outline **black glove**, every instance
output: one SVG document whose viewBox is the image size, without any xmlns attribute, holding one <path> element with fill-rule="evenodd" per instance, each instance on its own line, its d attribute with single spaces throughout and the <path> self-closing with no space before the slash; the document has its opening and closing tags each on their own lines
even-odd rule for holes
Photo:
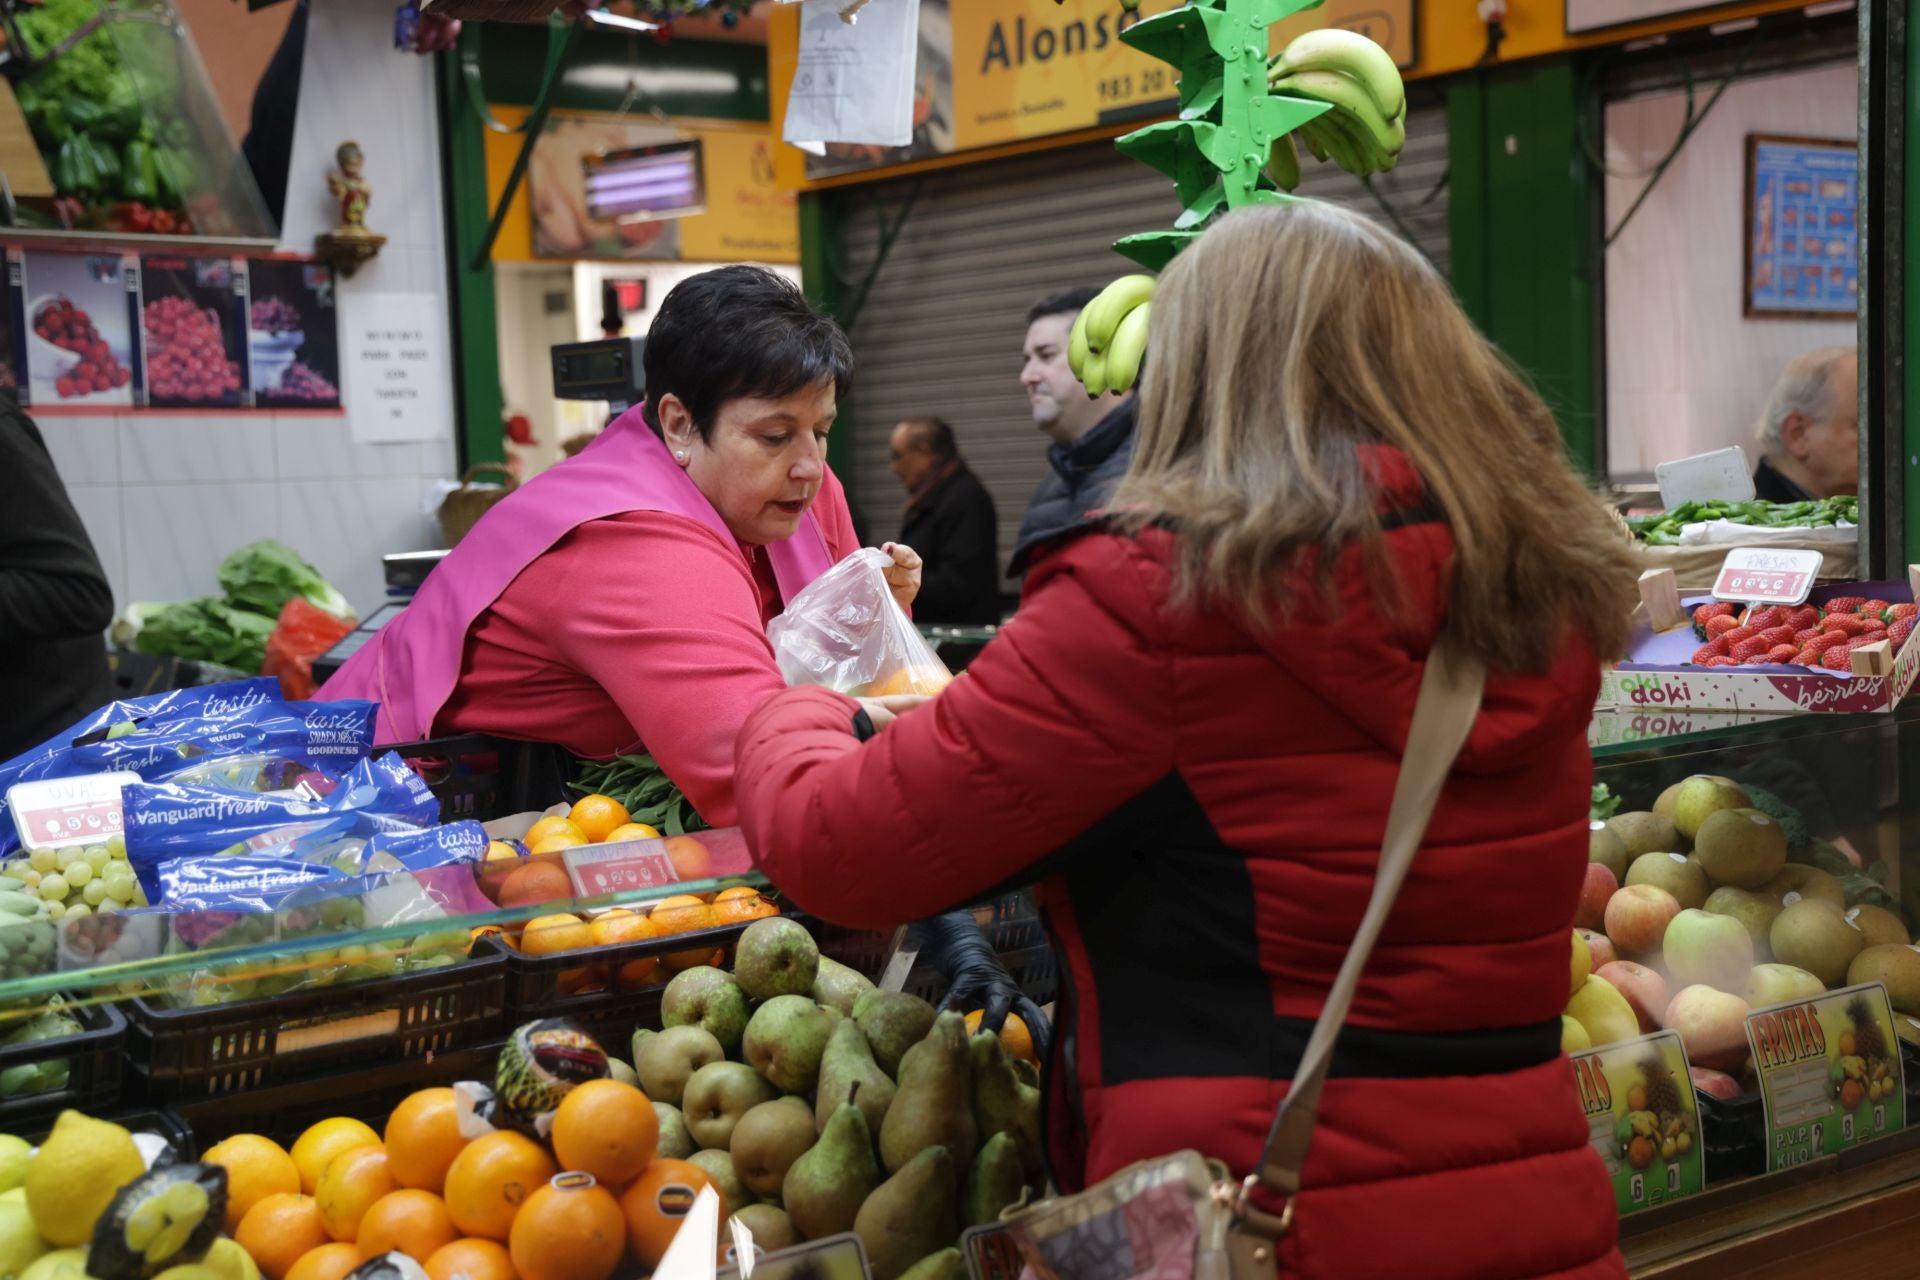
<svg viewBox="0 0 1920 1280">
<path fill-rule="evenodd" d="M 977 1008 L 985 1011 L 980 1028 L 998 1034 L 1010 1010 L 1018 1014 L 1027 1025 L 1040 1061 L 1046 1063 L 1052 1029 L 1037 1005 L 1020 990 L 969 911 L 956 911 L 913 924 L 910 935 L 923 956 L 949 978 L 949 991 L 939 1008 L 964 1012 Z"/>
</svg>

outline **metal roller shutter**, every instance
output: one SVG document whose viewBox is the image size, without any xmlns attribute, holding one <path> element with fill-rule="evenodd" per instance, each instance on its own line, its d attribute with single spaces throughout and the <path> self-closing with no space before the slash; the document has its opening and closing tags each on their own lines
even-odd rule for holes
<svg viewBox="0 0 1920 1280">
<path fill-rule="evenodd" d="M 1125 234 L 1171 224 L 1178 211 L 1169 181 L 1102 143 L 929 174 L 877 275 L 851 334 L 857 362 L 853 404 L 854 454 L 853 495 L 877 541 L 897 533 L 904 494 L 889 468 L 888 435 L 902 417 L 932 414 L 951 422 L 968 463 L 993 494 L 999 512 L 1001 561 L 1010 553 L 1028 499 L 1045 470 L 1045 440 L 1033 426 L 1018 379 L 1027 308 L 1041 296 L 1066 287 L 1103 284 L 1132 268 L 1110 245 Z M 1412 239 L 1444 271 L 1448 263 L 1446 119 L 1442 107 L 1411 110 L 1406 148 L 1395 171 L 1374 181 Z M 856 199 L 843 225 L 840 268 L 849 282 L 863 281 L 877 253 L 881 231 L 869 205 Z M 1387 220 L 1381 206 L 1358 181 L 1333 166 L 1308 161 L 1302 192 Z M 914 180 L 877 184 L 871 192 L 894 218 Z"/>
</svg>

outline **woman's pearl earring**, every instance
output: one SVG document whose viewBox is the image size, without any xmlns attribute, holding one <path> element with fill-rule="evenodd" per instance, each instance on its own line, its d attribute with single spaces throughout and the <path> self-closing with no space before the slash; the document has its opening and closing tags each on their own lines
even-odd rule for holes
<svg viewBox="0 0 1920 1280">
<path fill-rule="evenodd" d="M 679 462 L 684 463 L 687 459 L 687 451 L 683 450 L 677 450 L 674 455 Z"/>
</svg>

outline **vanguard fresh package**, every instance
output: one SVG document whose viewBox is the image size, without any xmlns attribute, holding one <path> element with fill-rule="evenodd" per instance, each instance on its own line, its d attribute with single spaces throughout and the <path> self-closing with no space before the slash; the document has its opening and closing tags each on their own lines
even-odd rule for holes
<svg viewBox="0 0 1920 1280">
<path fill-rule="evenodd" d="M 73 747 L 70 756 L 77 772 L 129 771 L 153 781 L 168 780 L 232 790 L 291 790 L 305 773 L 332 775 L 343 774 L 369 755 L 372 747 L 377 704 L 368 701 L 282 702 L 277 697 L 234 714 L 173 715 L 151 719 L 118 736 Z M 265 757 L 265 781 L 291 780 L 293 785 L 268 787 L 228 785 L 244 779 L 258 783 L 262 772 L 218 767 L 227 757 Z"/>
<path fill-rule="evenodd" d="M 891 558 L 876 549 L 865 549 L 848 556 L 798 594 L 782 614 L 768 625 L 768 635 L 784 678 L 790 685 L 819 684 L 853 696 L 879 697 L 908 694 L 936 694 L 952 680 L 951 674 L 916 629 L 891 593 L 883 573 Z"/>
</svg>

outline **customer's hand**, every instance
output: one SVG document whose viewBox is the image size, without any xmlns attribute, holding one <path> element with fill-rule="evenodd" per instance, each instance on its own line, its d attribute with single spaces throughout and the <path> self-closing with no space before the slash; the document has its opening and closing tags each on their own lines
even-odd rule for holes
<svg viewBox="0 0 1920 1280">
<path fill-rule="evenodd" d="M 921 587 L 923 562 L 917 552 L 904 544 L 888 542 L 879 549 L 892 558 L 892 563 L 883 571 L 891 593 L 903 609 L 910 608 Z"/>
<path fill-rule="evenodd" d="M 884 729 L 896 719 L 932 700 L 926 695 L 892 695 L 878 698 L 860 698 L 856 700 L 867 714 L 876 733 Z"/>
<path fill-rule="evenodd" d="M 984 1010 L 980 1030 L 998 1034 L 1009 1012 L 1017 1013 L 1027 1026 L 1041 1062 L 1047 1061 L 1052 1027 L 1038 1006 L 1021 991 L 970 913 L 959 910 L 912 925 L 911 934 L 926 961 L 949 977 L 949 989 L 939 1008 L 943 1011 Z"/>
</svg>

